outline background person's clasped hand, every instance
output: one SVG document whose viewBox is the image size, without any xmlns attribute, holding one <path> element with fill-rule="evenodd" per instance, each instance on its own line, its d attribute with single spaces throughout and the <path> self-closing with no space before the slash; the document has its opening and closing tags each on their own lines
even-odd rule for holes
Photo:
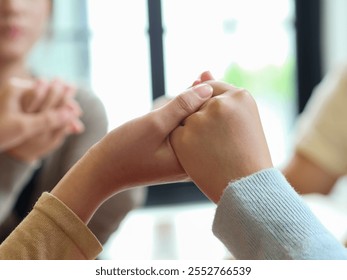
<svg viewBox="0 0 347 280">
<path fill-rule="evenodd" d="M 65 102 L 66 106 L 48 106 L 43 110 L 39 110 L 40 104 L 48 98 L 48 92 L 40 90 L 40 83 L 36 84 L 25 80 L 14 79 L 0 87 L 0 122 L 1 126 L 0 141 L 0 151 L 7 151 L 19 146 L 33 138 L 38 137 L 47 130 L 52 131 L 56 131 L 66 127 L 70 127 L 78 121 L 79 107 L 75 102 L 71 101 Z"/>
<path fill-rule="evenodd" d="M 27 98 L 24 99 L 23 110 L 24 112 L 32 114 L 46 113 L 52 110 L 64 109 L 69 116 L 70 120 L 67 122 L 57 127 L 47 127 L 38 134 L 34 135 L 7 151 L 8 154 L 20 160 L 27 162 L 32 162 L 40 159 L 58 147 L 64 142 L 65 138 L 71 134 L 77 134 L 82 132 L 84 127 L 79 118 L 82 112 L 79 106 L 73 98 L 75 94 L 75 89 L 71 86 L 58 80 L 50 82 L 38 81 L 31 86 L 27 91 Z"/>
</svg>

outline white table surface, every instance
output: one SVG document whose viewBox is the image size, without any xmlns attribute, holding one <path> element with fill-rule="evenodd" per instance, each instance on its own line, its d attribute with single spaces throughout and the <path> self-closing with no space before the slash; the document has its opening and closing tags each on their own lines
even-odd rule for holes
<svg viewBox="0 0 347 280">
<path fill-rule="evenodd" d="M 101 256 L 102 259 L 118 259 L 127 260 L 131 259 L 142 260 L 157 260 L 161 259 L 172 260 L 178 259 L 183 260 L 216 260 L 230 258 L 230 255 L 223 245 L 213 234 L 211 229 L 215 208 L 214 204 L 207 202 L 201 203 L 185 204 L 170 206 L 162 206 L 143 208 L 132 211 L 126 218 L 117 232 L 113 234 L 104 248 L 104 251 Z M 312 210 L 326 227 L 330 230 L 335 237 L 342 242 L 347 241 L 347 180 L 341 180 L 331 195 L 327 196 L 315 194 L 302 196 Z"/>
</svg>

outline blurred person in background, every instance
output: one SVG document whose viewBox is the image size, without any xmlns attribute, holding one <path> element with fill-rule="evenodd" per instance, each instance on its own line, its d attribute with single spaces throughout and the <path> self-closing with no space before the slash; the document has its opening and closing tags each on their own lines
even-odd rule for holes
<svg viewBox="0 0 347 280">
<path fill-rule="evenodd" d="M 287 165 L 283 168 L 283 172 L 289 181 L 300 194 L 317 193 L 326 195 L 329 194 L 339 179 L 347 174 L 347 112 L 346 108 L 347 102 L 347 66 L 341 66 L 328 73 L 322 81 L 315 89 L 310 99 L 303 112 L 298 119 L 294 150 L 293 154 Z"/>
<path fill-rule="evenodd" d="M 105 135 L 107 131 L 107 120 L 103 104 L 96 96 L 87 90 L 76 88 L 61 80 L 45 81 L 36 76 L 33 70 L 27 66 L 27 58 L 35 43 L 47 32 L 53 10 L 53 1 L 47 0 L 28 1 L 24 0 L 0 0 L 0 86 L 6 84 L 13 76 L 31 82 L 35 85 L 33 89 L 39 97 L 33 105 L 32 101 L 25 109 L 31 112 L 44 112 L 53 108 L 59 108 L 67 106 L 78 116 L 64 127 L 59 129 L 48 127 L 45 131 L 11 147 L 0 151 L 0 194 L 2 203 L 0 207 L 0 242 L 6 238 L 28 213 L 39 196 L 45 191 L 50 191 L 82 155 Z M 105 243 L 109 237 L 118 227 L 128 212 L 143 203 L 144 197 L 144 192 L 142 188 L 121 193 L 114 197 L 100 208 L 90 222 L 89 226 L 101 242 Z"/>
<path fill-rule="evenodd" d="M 301 194 L 306 194 L 317 193 L 323 195 L 329 195 L 336 185 L 337 181 L 347 175 L 347 112 L 346 108 L 347 102 L 347 65 L 341 65 L 329 72 L 314 90 L 307 105 L 298 120 L 293 153 L 288 162 L 283 169 L 283 173 L 294 188 Z M 345 246 L 347 245 L 347 241 L 345 237 Z"/>
</svg>

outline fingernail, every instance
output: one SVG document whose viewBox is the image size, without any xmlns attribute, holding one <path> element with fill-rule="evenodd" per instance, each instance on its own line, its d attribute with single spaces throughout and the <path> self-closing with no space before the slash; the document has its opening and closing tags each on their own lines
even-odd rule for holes
<svg viewBox="0 0 347 280">
<path fill-rule="evenodd" d="M 198 85 L 197 85 L 192 88 L 201 98 L 206 98 L 210 97 L 213 91 L 213 89 L 210 85 L 203 83 Z"/>
</svg>

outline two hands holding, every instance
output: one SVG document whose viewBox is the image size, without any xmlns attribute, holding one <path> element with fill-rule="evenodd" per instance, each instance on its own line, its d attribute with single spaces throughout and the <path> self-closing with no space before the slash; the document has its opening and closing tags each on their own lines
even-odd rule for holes
<svg viewBox="0 0 347 280">
<path fill-rule="evenodd" d="M 224 191 L 229 183 L 273 166 L 255 101 L 247 91 L 213 79 L 209 73 L 203 73 L 193 86 L 163 106 L 141 117 L 128 122 L 112 131 L 92 147 L 68 172 L 50 193 L 57 199 L 48 198 L 47 194 L 37 203 L 43 212 L 37 211 L 23 221 L 23 226 L 13 233 L 1 246 L 3 257 L 32 257 L 32 243 L 27 249 L 16 245 L 28 228 L 38 228 L 31 240 L 39 239 L 43 232 L 48 232 L 57 228 L 56 220 L 61 218 L 59 209 L 69 217 L 62 220 L 62 225 L 71 226 L 70 219 L 75 216 L 59 203 L 58 199 L 80 218 L 82 222 L 88 223 L 97 209 L 108 199 L 115 194 L 133 187 L 187 180 L 193 180 L 204 194 L 215 203 L 219 202 Z M 279 172 L 269 172 L 258 177 L 253 176 L 233 184 L 231 189 L 227 189 L 226 198 L 231 198 L 227 212 L 237 219 L 232 223 L 228 214 L 217 213 L 218 221 L 214 229 L 216 236 L 239 258 L 312 259 L 326 258 L 337 259 L 346 259 L 345 248 L 322 226 Z M 63 130 L 63 138 L 72 133 L 79 133 L 84 129 L 78 125 L 80 112 L 77 105 L 70 101 L 69 94 L 59 102 L 50 104 L 62 104 L 61 106 L 53 105 L 34 114 L 26 112 L 22 108 L 33 108 L 40 95 L 34 89 L 33 96 L 27 96 L 28 106 L 21 104 L 12 107 L 18 110 L 6 111 L 6 106 L 17 103 L 8 102 L 21 96 L 14 95 L 10 97 L 0 90 L 0 149 L 12 149 L 19 146 L 32 137 L 38 137 L 44 129 Z M 79 245 L 76 251 L 61 252 L 61 244 L 47 241 L 42 242 L 51 249 L 44 248 L 44 257 L 83 257 Z M 42 224 L 34 217 L 43 217 L 55 213 L 53 223 Z M 75 239 L 71 242 L 63 236 L 57 235 L 59 241 L 75 248 Z M 93 258 L 99 249 L 95 245 L 86 258 Z M 245 208 L 233 207 L 238 200 L 245 201 Z M 249 201 L 256 202 L 259 197 L 261 202 L 250 205 Z M 28 130 L 27 124 L 37 125 Z M 256 230 L 249 227 L 256 222 Z M 83 232 L 86 228 L 83 224 L 79 229 Z M 253 188 L 259 188 L 260 192 L 255 191 L 253 196 Z M 51 100 L 47 95 L 43 100 Z M 256 183 L 250 183 L 256 177 Z M 249 195 L 244 196 L 244 189 Z M 223 199 L 221 206 L 226 205 Z M 289 226 L 291 231 L 284 230 Z"/>
<path fill-rule="evenodd" d="M 165 105 L 141 117 L 128 122 L 112 131 L 90 149 L 56 186 L 51 193 L 63 202 L 85 222 L 89 221 L 95 211 L 103 202 L 116 193 L 132 187 L 188 180 L 194 181 L 204 194 L 214 202 L 218 202 L 229 182 L 247 176 L 264 169 L 272 167 L 272 162 L 262 127 L 256 103 L 247 91 L 237 88 L 225 83 L 214 80 L 207 71 L 187 90 Z"/>
</svg>

